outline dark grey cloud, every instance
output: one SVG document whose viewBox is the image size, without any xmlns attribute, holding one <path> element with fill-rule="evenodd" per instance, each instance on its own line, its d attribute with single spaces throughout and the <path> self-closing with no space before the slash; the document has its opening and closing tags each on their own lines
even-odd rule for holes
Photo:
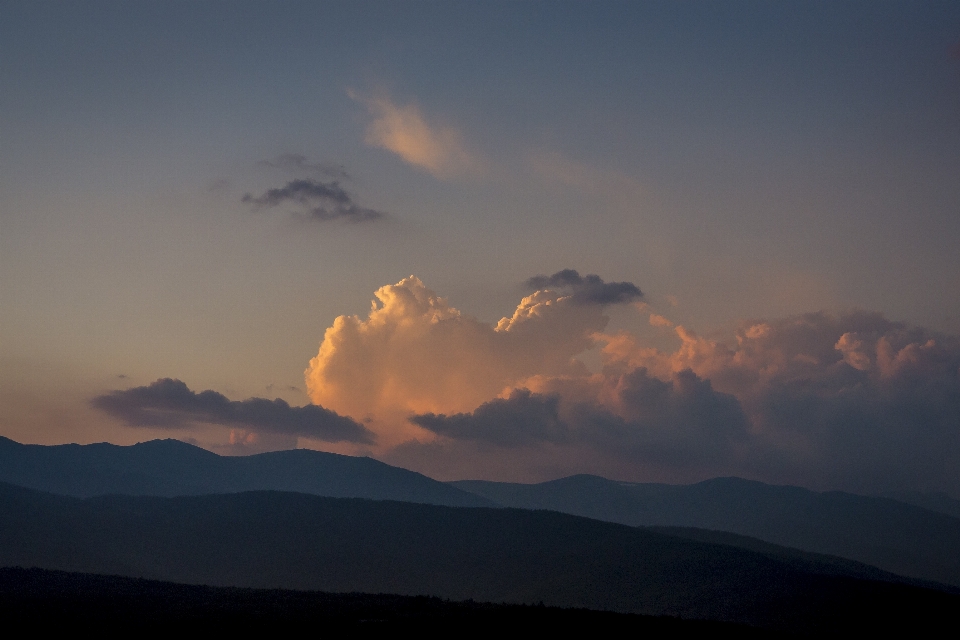
<svg viewBox="0 0 960 640">
<path fill-rule="evenodd" d="M 372 444 L 375 437 L 368 429 L 350 418 L 316 405 L 293 407 L 281 399 L 252 398 L 241 401 L 231 401 L 220 393 L 210 390 L 196 393 L 180 380 L 165 378 L 156 381 L 150 385 L 115 391 L 91 399 L 92 406 L 122 420 L 128 425 L 138 427 L 183 428 L 198 423 L 229 425 L 267 434 L 301 436 L 331 442 L 348 442 Z"/>
<path fill-rule="evenodd" d="M 615 282 L 605 283 L 598 275 L 592 274 L 581 276 L 575 269 L 564 269 L 549 276 L 539 275 L 529 278 L 524 285 L 531 289 L 553 289 L 571 293 L 574 301 L 579 304 L 590 304 L 601 305 L 625 303 L 643 298 L 643 292 L 635 285 L 629 282 Z"/>
<path fill-rule="evenodd" d="M 284 153 L 272 160 L 260 160 L 258 165 L 289 171 L 311 172 L 333 179 L 351 179 L 343 165 L 326 162 L 313 162 L 303 155 L 294 153 Z"/>
<path fill-rule="evenodd" d="M 526 389 L 518 389 L 513 391 L 508 399 L 495 399 L 483 404 L 471 413 L 459 413 L 450 416 L 430 413 L 412 416 L 409 421 L 435 433 L 455 439 L 483 441 L 503 446 L 519 446 L 545 442 L 568 442 L 571 429 L 559 417 L 559 396 L 535 394 Z"/>
<path fill-rule="evenodd" d="M 361 207 L 355 204 L 351 196 L 340 185 L 338 181 L 325 182 L 306 179 L 290 180 L 284 187 L 269 189 L 258 197 L 248 193 L 243 196 L 242 202 L 253 205 L 257 208 L 272 208 L 285 204 L 299 205 L 308 216 L 319 221 L 342 220 L 355 223 L 375 221 L 384 218 L 385 214 L 376 210 Z"/>
<path fill-rule="evenodd" d="M 510 448 L 547 443 L 585 445 L 610 455 L 629 458 L 639 463 L 678 467 L 723 463 L 738 445 L 746 441 L 749 434 L 749 422 L 736 397 L 714 391 L 709 381 L 701 379 L 689 370 L 677 373 L 671 381 L 663 381 L 649 375 L 645 369 L 638 369 L 620 377 L 612 385 L 618 395 L 622 410 L 619 415 L 593 402 L 564 400 L 561 393 L 533 393 L 526 389 L 515 389 L 507 399 L 497 398 L 483 404 L 471 413 L 448 415 L 430 413 L 412 416 L 411 422 L 440 435 L 457 440 L 469 440 Z"/>
<path fill-rule="evenodd" d="M 880 314 L 861 311 L 835 317 L 820 312 L 764 323 L 762 332 L 740 332 L 738 345 L 726 362 L 715 364 L 713 378 L 738 396 L 769 445 L 770 454 L 751 463 L 756 473 L 793 483 L 844 488 L 864 492 L 906 488 L 924 491 L 943 490 L 960 496 L 960 339 L 886 319 Z"/>
</svg>

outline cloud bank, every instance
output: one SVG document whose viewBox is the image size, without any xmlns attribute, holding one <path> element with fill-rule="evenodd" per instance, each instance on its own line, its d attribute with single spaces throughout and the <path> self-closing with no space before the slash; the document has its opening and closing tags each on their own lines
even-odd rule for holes
<svg viewBox="0 0 960 640">
<path fill-rule="evenodd" d="M 385 214 L 379 211 L 358 206 L 337 181 L 325 182 L 306 179 L 290 180 L 284 187 L 269 189 L 258 197 L 248 193 L 242 197 L 242 202 L 253 205 L 256 209 L 272 208 L 285 204 L 297 204 L 312 219 L 320 221 L 343 220 L 354 223 L 375 221 L 384 218 Z"/>
<path fill-rule="evenodd" d="M 367 130 L 366 141 L 369 145 L 385 149 L 397 155 L 405 161 L 426 171 L 438 178 L 447 178 L 474 170 L 477 166 L 477 159 L 467 151 L 460 133 L 453 127 L 429 124 L 415 104 L 400 106 L 385 97 L 365 99 L 352 92 L 350 96 L 364 105 L 373 119 Z"/>
<path fill-rule="evenodd" d="M 305 373 L 310 398 L 341 413 L 369 418 L 389 460 L 443 475 L 485 472 L 508 458 L 559 475 L 588 471 L 634 480 L 693 481 L 718 475 L 737 475 L 814 487 L 867 491 L 895 489 L 939 490 L 960 494 L 960 340 L 862 311 L 836 316 L 824 313 L 741 323 L 729 340 L 706 339 L 660 315 L 651 315 L 651 325 L 673 333 L 676 349 L 655 349 L 629 333 L 606 334 L 605 304 L 637 300 L 640 290 L 630 283 L 608 283 L 567 270 L 527 280 L 530 287 L 544 287 L 522 300 L 513 314 L 492 325 L 465 316 L 413 276 L 380 289 L 369 317 L 340 316 L 326 332 L 318 354 Z M 602 367 L 592 372 L 575 357 L 593 346 L 601 346 Z"/>
<path fill-rule="evenodd" d="M 725 463 L 748 440 L 750 423 L 735 397 L 713 391 L 709 381 L 700 378 L 690 370 L 681 371 L 665 381 L 651 376 L 641 367 L 621 376 L 592 380 L 594 389 L 570 389 L 575 383 L 568 379 L 560 381 L 539 381 L 548 393 L 534 393 L 527 389 L 512 390 L 508 398 L 498 398 L 485 403 L 469 414 L 437 415 L 430 413 L 411 417 L 411 421 L 439 435 L 462 440 L 472 440 L 502 447 L 527 446 L 542 443 L 589 446 L 608 455 L 628 458 L 635 463 L 687 469 L 723 468 Z M 591 381 L 584 380 L 579 383 L 589 388 Z"/>
<path fill-rule="evenodd" d="M 231 401 L 220 393 L 210 390 L 195 393 L 181 380 L 166 378 L 155 381 L 150 385 L 115 391 L 95 397 L 90 401 L 93 406 L 133 427 L 188 428 L 198 423 L 233 426 L 241 428 L 231 434 L 231 444 L 253 443 L 259 434 L 298 436 L 329 442 L 347 442 L 371 445 L 374 441 L 373 434 L 363 426 L 351 419 L 317 405 L 293 407 L 281 399 L 252 398 L 241 401 Z"/>
</svg>

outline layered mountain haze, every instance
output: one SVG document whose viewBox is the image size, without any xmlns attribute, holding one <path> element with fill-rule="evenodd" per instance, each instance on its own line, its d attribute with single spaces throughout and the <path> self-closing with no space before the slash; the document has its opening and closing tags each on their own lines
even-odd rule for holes
<svg viewBox="0 0 960 640">
<path fill-rule="evenodd" d="M 332 497 L 350 497 L 463 507 L 508 507 L 535 510 L 544 509 L 632 526 L 685 528 L 689 531 L 672 530 L 670 534 L 758 550 L 764 543 L 853 560 L 900 576 L 960 586 L 960 519 L 895 500 L 835 492 L 819 493 L 796 487 L 775 486 L 734 478 L 720 478 L 692 485 L 641 484 L 618 482 L 594 476 L 575 476 L 533 485 L 472 481 L 441 483 L 420 474 L 374 460 L 306 450 L 294 450 L 233 457 L 221 456 L 175 440 L 152 441 L 125 447 L 107 444 L 40 446 L 0 439 L 0 481 L 29 488 L 80 497 L 114 494 L 154 496 L 177 496 L 231 493 L 262 490 L 289 491 Z M 711 530 L 749 537 L 742 540 L 709 537 Z M 879 573 L 853 574 L 878 579 Z"/>
<path fill-rule="evenodd" d="M 932 628 L 946 623 L 960 605 L 960 596 L 886 581 L 865 580 L 828 563 L 819 570 L 816 563 L 672 536 L 642 529 L 544 511 L 446 507 L 387 501 L 327 498 L 290 493 L 264 492 L 170 498 L 117 496 L 77 499 L 0 484 L 0 565 L 112 574 L 211 585 L 440 596 L 449 599 L 525 603 L 732 621 L 805 633 L 859 629 Z"/>
<path fill-rule="evenodd" d="M 0 436 L 0 481 L 40 490 L 80 497 L 115 494 L 165 496 L 194 495 L 259 490 L 290 491 L 336 497 L 363 497 L 455 506 L 490 506 L 489 500 L 436 481 L 417 473 L 388 465 L 370 458 L 346 456 L 309 450 L 289 450 L 245 456 L 222 456 L 176 440 L 156 440 L 126 447 L 108 444 L 40 446 L 21 444 Z"/>
<path fill-rule="evenodd" d="M 798 487 L 769 485 L 737 478 L 719 478 L 691 485 L 644 484 L 617 482 L 594 476 L 575 476 L 533 485 L 474 481 L 451 482 L 453 486 L 470 491 L 505 506 L 533 509 L 546 509 L 635 526 L 688 527 L 734 533 L 783 546 L 852 559 L 898 574 L 960 586 L 960 518 L 885 498 L 869 497 L 840 492 L 816 492 Z"/>
</svg>

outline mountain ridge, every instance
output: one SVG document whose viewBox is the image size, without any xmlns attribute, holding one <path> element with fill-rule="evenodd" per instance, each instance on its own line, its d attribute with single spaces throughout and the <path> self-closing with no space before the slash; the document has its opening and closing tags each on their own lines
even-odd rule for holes
<svg viewBox="0 0 960 640">
<path fill-rule="evenodd" d="M 0 481 L 40 490 L 80 497 L 111 494 L 175 496 L 260 490 L 295 491 L 317 495 L 401 500 L 455 506 L 493 506 L 490 501 L 415 472 L 386 464 L 369 457 L 358 457 L 301 449 L 263 453 L 246 456 L 223 456 L 177 440 L 155 440 L 128 446 L 101 443 L 85 445 L 25 445 L 0 436 Z"/>
<path fill-rule="evenodd" d="M 872 565 L 896 574 L 960 586 L 960 519 L 896 500 L 831 491 L 822 493 L 787 485 L 772 485 L 740 478 L 717 478 L 690 485 L 623 483 L 589 475 L 577 475 L 537 484 L 501 483 L 486 481 L 456 481 L 449 483 L 506 506 L 533 509 L 547 509 L 634 526 L 685 527 L 728 532 L 787 547 L 845 558 Z"/>
<path fill-rule="evenodd" d="M 266 491 L 169 498 L 113 495 L 79 499 L 0 483 L 0 565 L 120 575 L 193 584 L 433 596 L 457 600 L 522 603 L 722 620 L 807 633 L 830 632 L 848 628 L 890 628 L 931 625 L 951 618 L 960 604 L 960 596 L 901 584 L 805 572 L 759 553 L 555 512 L 497 508 L 467 508 Z"/>
</svg>

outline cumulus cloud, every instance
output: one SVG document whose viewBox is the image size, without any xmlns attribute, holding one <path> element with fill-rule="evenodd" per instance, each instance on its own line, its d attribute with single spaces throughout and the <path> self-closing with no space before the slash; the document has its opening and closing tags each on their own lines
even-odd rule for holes
<svg viewBox="0 0 960 640">
<path fill-rule="evenodd" d="M 476 169 L 478 160 L 466 150 L 461 134 L 453 127 L 428 123 L 418 107 L 412 103 L 401 107 L 384 96 L 366 99 L 351 91 L 350 96 L 365 105 L 373 119 L 367 130 L 366 143 L 393 152 L 405 161 L 426 171 L 438 178 L 447 178 Z"/>
<path fill-rule="evenodd" d="M 195 392 L 180 380 L 165 378 L 156 381 L 150 385 L 115 391 L 91 399 L 92 406 L 120 419 L 131 427 L 184 428 L 200 423 L 223 425 L 236 427 L 231 434 L 231 444 L 252 445 L 264 437 L 279 436 L 299 436 L 329 442 L 374 443 L 373 434 L 360 424 L 351 419 L 317 405 L 293 407 L 281 399 L 252 398 L 241 401 L 231 401 L 220 393 L 210 390 Z"/>
<path fill-rule="evenodd" d="M 368 317 L 340 316 L 328 330 L 305 375 L 311 399 L 344 414 L 370 419 L 366 426 L 378 434 L 381 456 L 454 478 L 460 469 L 499 469 L 503 460 L 523 461 L 553 476 L 587 471 L 633 480 L 693 481 L 718 475 L 740 475 L 768 481 L 865 492 L 904 489 L 960 493 L 960 339 L 889 320 L 877 313 L 812 314 L 742 323 L 728 339 L 706 338 L 657 314 L 650 317 L 651 323 L 675 334 L 676 349 L 657 349 L 630 333 L 603 334 L 607 321 L 602 303 L 616 297 L 590 294 L 588 305 L 574 299 L 589 278 L 570 270 L 530 280 L 537 291 L 521 301 L 513 313 L 492 326 L 463 314 L 413 276 L 381 289 Z M 580 353 L 601 344 L 601 367 L 592 371 L 576 359 Z"/>
<path fill-rule="evenodd" d="M 306 179 L 290 180 L 284 187 L 269 189 L 258 197 L 248 193 L 243 196 L 242 201 L 257 208 L 272 208 L 285 204 L 298 204 L 310 218 L 320 221 L 343 220 L 354 223 L 375 221 L 383 218 L 385 214 L 379 211 L 358 206 L 337 181 L 325 182 Z"/>
<path fill-rule="evenodd" d="M 571 298 L 552 291 L 539 291 L 523 299 L 510 317 L 503 317 L 495 326 L 465 315 L 423 284 L 418 278 L 412 276 L 379 289 L 368 317 L 339 316 L 326 331 L 318 353 L 305 372 L 307 391 L 313 401 L 341 412 L 359 417 L 372 416 L 383 437 L 389 440 L 417 435 L 407 418 L 411 414 L 469 411 L 532 375 L 571 375 L 581 373 L 584 367 L 573 357 L 595 345 L 594 334 L 604 328 L 608 320 L 599 306 L 575 304 Z"/>
<path fill-rule="evenodd" d="M 616 355 L 621 365 L 625 355 L 662 372 L 687 367 L 712 380 L 716 387 L 736 396 L 750 417 L 757 440 L 767 454 L 751 461 L 751 467 L 763 474 L 782 474 L 784 479 L 864 490 L 904 487 L 957 492 L 960 487 L 960 342 L 956 337 L 939 335 L 887 319 L 876 313 L 857 312 L 835 317 L 820 313 L 742 325 L 731 344 L 703 338 L 678 326 L 681 348 L 670 354 L 641 349 Z"/>
<path fill-rule="evenodd" d="M 640 300 L 643 296 L 642 292 L 635 284 L 628 282 L 616 282 L 606 283 L 598 276 L 592 273 L 582 277 L 575 269 L 563 269 L 550 276 L 540 275 L 529 278 L 526 282 L 527 287 L 531 289 L 553 289 L 570 292 L 572 301 L 578 304 L 597 304 L 601 305 L 626 303 Z"/>
<path fill-rule="evenodd" d="M 343 165 L 327 162 L 312 161 L 302 154 L 290 153 L 284 153 L 271 160 L 262 160 L 257 163 L 262 166 L 294 172 L 306 172 L 318 174 L 336 180 L 349 180 L 350 176 Z"/>
</svg>

